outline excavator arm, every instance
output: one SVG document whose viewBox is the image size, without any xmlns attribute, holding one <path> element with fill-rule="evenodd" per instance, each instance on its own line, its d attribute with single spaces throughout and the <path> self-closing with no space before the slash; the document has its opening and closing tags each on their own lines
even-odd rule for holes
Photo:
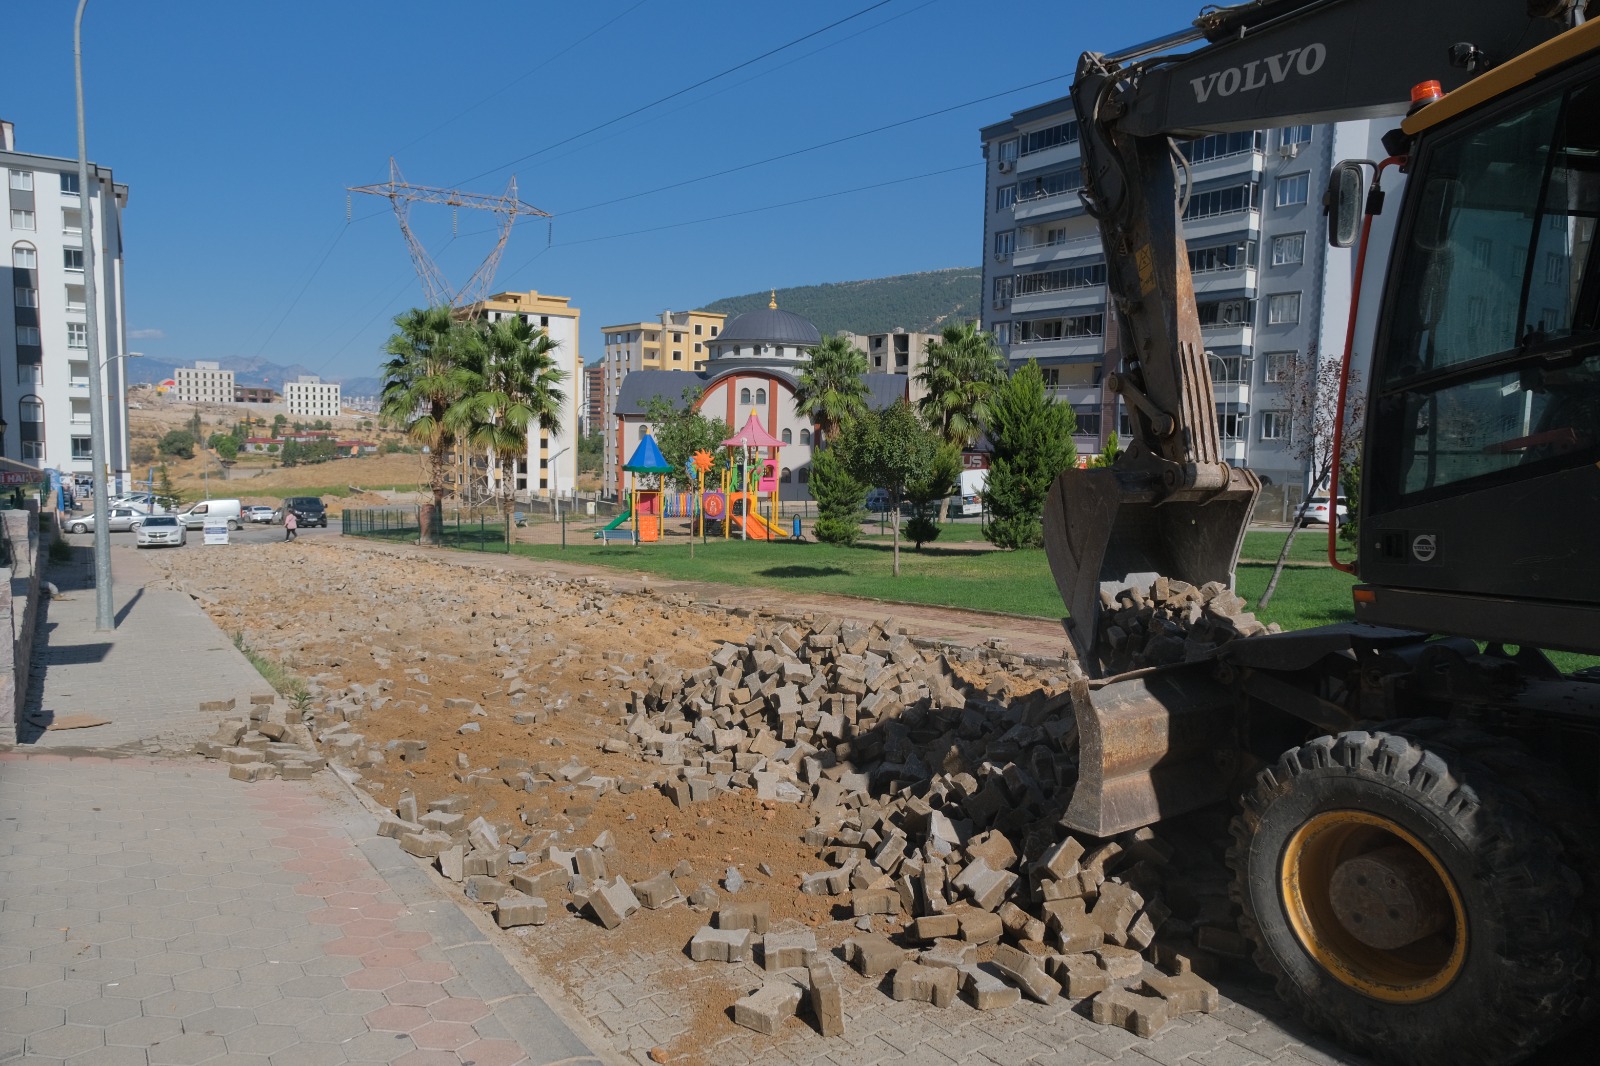
<svg viewBox="0 0 1600 1066">
<path fill-rule="evenodd" d="M 1127 404 L 1134 431 L 1127 448 L 1109 469 L 1064 471 L 1052 488 L 1044 518 L 1047 555 L 1069 612 L 1068 633 L 1081 662 L 1092 677 L 1105 673 L 1110 661 L 1101 632 L 1101 609 L 1124 587 L 1149 584 L 1158 574 L 1200 585 L 1217 580 L 1231 587 L 1242 538 L 1261 488 L 1258 477 L 1223 458 L 1208 362 L 1181 228 L 1188 169 L 1173 139 L 1250 129 L 1402 114 L 1414 85 L 1432 79 L 1448 90 L 1559 33 L 1565 21 L 1580 19 L 1583 0 L 1260 0 L 1232 7 L 1209 9 L 1187 30 L 1117 54 L 1084 53 L 1072 91 L 1078 122 L 1086 208 L 1098 221 L 1106 256 L 1109 300 L 1121 324 L 1122 364 L 1105 381 Z"/>
</svg>

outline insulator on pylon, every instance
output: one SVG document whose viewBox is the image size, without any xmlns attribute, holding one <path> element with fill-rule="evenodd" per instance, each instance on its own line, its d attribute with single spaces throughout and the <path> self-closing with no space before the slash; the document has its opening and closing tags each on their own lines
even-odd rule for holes
<svg viewBox="0 0 1600 1066">
<path fill-rule="evenodd" d="M 346 220 L 348 224 L 351 220 L 352 212 L 352 196 L 347 192 L 346 215 Z"/>
</svg>

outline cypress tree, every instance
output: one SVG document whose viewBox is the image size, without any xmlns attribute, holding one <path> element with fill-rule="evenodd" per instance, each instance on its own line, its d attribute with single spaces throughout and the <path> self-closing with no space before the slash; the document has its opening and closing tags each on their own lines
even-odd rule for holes
<svg viewBox="0 0 1600 1066">
<path fill-rule="evenodd" d="M 998 547 L 1009 549 L 1042 546 L 1042 512 L 1050 487 L 1058 474 L 1076 463 L 1076 449 L 1072 438 L 1076 427 L 1073 409 L 1047 395 L 1038 363 L 1031 361 L 1020 369 L 997 391 L 990 404 L 988 433 L 993 451 L 985 497 L 991 517 L 984 527 L 985 538 Z"/>
</svg>

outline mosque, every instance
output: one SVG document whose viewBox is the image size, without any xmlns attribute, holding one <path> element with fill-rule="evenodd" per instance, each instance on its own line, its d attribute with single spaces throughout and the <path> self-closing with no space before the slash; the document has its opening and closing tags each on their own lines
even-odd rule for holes
<svg viewBox="0 0 1600 1066">
<path fill-rule="evenodd" d="M 615 407 L 616 455 L 630 456 L 650 425 L 645 413 L 652 400 L 660 397 L 676 409 L 682 406 L 685 392 L 700 392 L 695 407 L 708 417 L 721 418 L 733 433 L 753 414 L 763 429 L 782 441 L 778 490 L 781 501 L 810 500 L 808 483 L 816 427 L 795 410 L 795 389 L 810 350 L 823 342 L 816 325 L 799 315 L 777 308 L 775 293 L 767 309 L 742 314 L 729 321 L 709 345 L 709 357 L 700 371 L 634 370 L 623 379 Z M 868 408 L 881 409 L 906 396 L 908 376 L 889 373 L 865 373 Z M 619 465 L 617 485 L 607 486 L 621 497 L 628 489 Z"/>
</svg>

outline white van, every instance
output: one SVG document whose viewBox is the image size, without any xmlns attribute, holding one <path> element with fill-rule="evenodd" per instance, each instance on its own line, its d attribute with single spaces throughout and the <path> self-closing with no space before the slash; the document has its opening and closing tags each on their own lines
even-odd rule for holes
<svg viewBox="0 0 1600 1066">
<path fill-rule="evenodd" d="M 208 519 L 215 522 L 219 519 L 225 519 L 229 531 L 241 529 L 242 520 L 242 508 L 240 499 L 214 499 L 195 503 L 177 515 L 187 529 L 203 529 Z"/>
</svg>

